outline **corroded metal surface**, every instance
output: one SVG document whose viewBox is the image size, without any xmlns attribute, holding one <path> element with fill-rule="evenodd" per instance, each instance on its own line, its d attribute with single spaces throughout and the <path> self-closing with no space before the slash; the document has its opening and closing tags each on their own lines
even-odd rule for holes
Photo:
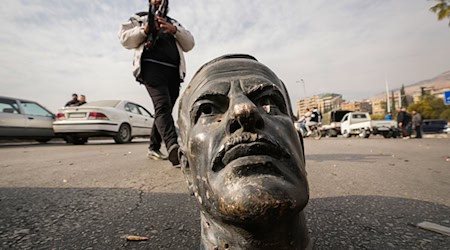
<svg viewBox="0 0 450 250">
<path fill-rule="evenodd" d="M 304 249 L 308 247 L 309 239 L 303 211 L 309 199 L 309 192 L 305 169 L 305 162 L 302 137 L 296 132 L 293 123 L 293 116 L 287 91 L 283 83 L 271 70 L 249 55 L 226 55 L 210 62 L 201 67 L 189 84 L 181 99 L 178 124 L 180 129 L 180 157 L 182 168 L 190 189 L 196 197 L 201 211 L 202 249 Z"/>
</svg>

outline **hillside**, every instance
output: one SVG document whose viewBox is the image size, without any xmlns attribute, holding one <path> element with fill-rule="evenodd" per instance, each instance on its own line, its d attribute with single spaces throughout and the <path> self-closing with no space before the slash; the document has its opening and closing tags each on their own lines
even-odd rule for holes
<svg viewBox="0 0 450 250">
<path fill-rule="evenodd" d="M 411 94 L 416 91 L 420 91 L 420 87 L 432 87 L 435 89 L 437 89 L 450 86 L 450 71 L 447 71 L 433 78 L 428 80 L 424 80 L 417 83 L 412 84 L 407 87 L 405 85 L 405 90 L 406 94 Z"/>
<path fill-rule="evenodd" d="M 420 81 L 409 85 L 405 85 L 405 92 L 407 95 L 411 95 L 415 92 L 421 91 L 421 87 L 424 87 L 438 89 L 450 86 L 450 70 L 430 79 Z M 381 93 L 376 95 L 369 98 L 370 99 L 375 100 L 373 99 L 385 98 L 385 93 Z M 400 89 L 398 88 L 396 89 L 391 89 L 391 91 L 399 91 Z"/>
</svg>

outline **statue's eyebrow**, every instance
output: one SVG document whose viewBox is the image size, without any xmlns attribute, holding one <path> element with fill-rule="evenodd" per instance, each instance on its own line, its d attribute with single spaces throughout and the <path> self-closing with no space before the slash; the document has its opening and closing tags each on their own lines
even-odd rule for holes
<svg viewBox="0 0 450 250">
<path fill-rule="evenodd" d="M 245 90 L 246 94 L 249 96 L 258 95 L 256 94 L 270 90 L 271 90 L 275 91 L 281 94 L 282 93 L 280 88 L 274 84 L 273 83 L 265 82 L 261 82 L 261 83 L 253 85 Z"/>
<path fill-rule="evenodd" d="M 222 82 L 224 81 L 215 81 L 217 82 L 212 82 L 207 85 L 209 86 L 204 86 L 198 91 L 202 91 L 202 89 L 206 89 L 197 96 L 199 97 L 196 97 L 194 102 L 205 99 L 211 99 L 211 97 L 216 96 L 227 96 L 229 91 L 230 91 L 230 84 L 228 81 Z"/>
<path fill-rule="evenodd" d="M 200 100 L 210 99 L 214 99 L 216 97 L 227 96 L 227 93 L 222 93 L 218 91 L 210 90 L 203 92 L 202 94 L 198 96 L 194 102 L 196 102 Z"/>
<path fill-rule="evenodd" d="M 215 103 L 215 106 L 220 109 L 222 108 L 225 110 L 227 109 L 229 101 L 226 93 L 222 93 L 215 91 L 209 90 L 204 92 L 199 96 L 197 97 L 193 103 L 192 102 L 191 109 L 189 110 L 191 125 L 195 125 L 197 121 L 199 116 L 199 110 L 202 104 L 203 103 L 207 102 L 211 103 Z"/>
</svg>

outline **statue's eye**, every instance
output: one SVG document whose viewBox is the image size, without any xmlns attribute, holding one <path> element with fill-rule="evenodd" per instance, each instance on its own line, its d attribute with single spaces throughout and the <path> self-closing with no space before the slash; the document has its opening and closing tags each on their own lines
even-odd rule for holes
<svg viewBox="0 0 450 250">
<path fill-rule="evenodd" d="M 277 95 L 265 95 L 257 99 L 256 104 L 260 107 L 268 114 L 275 115 L 279 115 L 285 113 L 285 110 L 282 99 Z"/>
<path fill-rule="evenodd" d="M 200 105 L 199 110 L 201 116 L 210 115 L 214 114 L 215 110 L 216 112 L 216 107 L 211 103 L 204 103 Z"/>
<path fill-rule="evenodd" d="M 208 119 L 213 118 L 213 119 L 217 116 L 223 114 L 226 110 L 228 106 L 228 100 L 225 98 L 215 96 L 214 100 L 209 99 L 205 99 L 197 101 L 194 105 L 193 111 L 191 114 L 194 116 L 191 116 L 192 121 L 195 125 L 197 123 L 199 119 Z M 204 120 L 207 122 L 210 120 Z"/>
</svg>

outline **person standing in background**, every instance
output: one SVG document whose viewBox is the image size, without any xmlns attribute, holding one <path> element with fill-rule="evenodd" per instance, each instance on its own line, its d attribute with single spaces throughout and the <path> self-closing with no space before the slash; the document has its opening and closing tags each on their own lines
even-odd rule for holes
<svg viewBox="0 0 450 250">
<path fill-rule="evenodd" d="M 398 117 L 397 119 L 399 128 L 401 129 L 403 137 L 403 139 L 409 139 L 411 134 L 410 131 L 411 124 L 412 122 L 412 118 L 410 114 L 406 111 L 406 108 L 402 107 L 400 111 L 398 113 Z"/>
<path fill-rule="evenodd" d="M 422 118 L 421 114 L 414 110 L 412 112 L 413 117 L 412 118 L 412 125 L 416 135 L 415 138 L 422 138 Z"/>
<path fill-rule="evenodd" d="M 392 120 L 392 113 L 390 112 L 388 112 L 385 117 L 385 120 Z"/>
<path fill-rule="evenodd" d="M 85 95 L 80 95 L 79 100 L 79 104 L 78 102 L 77 106 L 80 106 L 87 103 L 86 100 L 86 99 Z"/>
<path fill-rule="evenodd" d="M 79 96 L 75 93 L 73 94 L 72 95 L 72 99 L 65 104 L 65 107 L 68 107 L 77 106 L 79 102 L 78 97 Z"/>
</svg>

